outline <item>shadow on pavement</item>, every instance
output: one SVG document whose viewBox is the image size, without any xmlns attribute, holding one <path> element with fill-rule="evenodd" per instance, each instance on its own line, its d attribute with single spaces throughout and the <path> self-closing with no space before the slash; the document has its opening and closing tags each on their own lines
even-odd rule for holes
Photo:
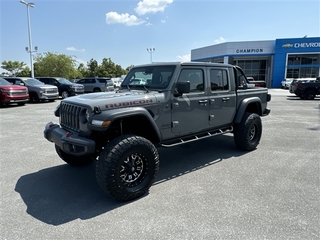
<svg viewBox="0 0 320 240">
<path fill-rule="evenodd" d="M 21 196 L 27 207 L 27 213 L 39 220 L 45 223 L 53 225 L 60 225 L 76 219 L 89 219 L 129 203 L 117 202 L 110 198 L 101 190 L 96 181 L 95 176 L 95 162 L 87 166 L 75 167 L 65 164 L 45 169 L 20 177 L 16 185 L 15 189 Z M 240 151 L 236 148 L 233 142 L 233 136 L 226 135 L 211 138 L 171 148 L 163 148 L 159 149 L 160 159 L 160 169 L 158 175 L 154 184 L 158 184 L 211 165 L 233 157 L 246 154 L 246 152 Z"/>
</svg>

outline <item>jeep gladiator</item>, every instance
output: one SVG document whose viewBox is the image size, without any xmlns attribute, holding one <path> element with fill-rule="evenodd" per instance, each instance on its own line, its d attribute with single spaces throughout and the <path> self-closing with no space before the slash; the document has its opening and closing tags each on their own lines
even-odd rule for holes
<svg viewBox="0 0 320 240">
<path fill-rule="evenodd" d="M 244 150 L 249 151 L 255 149 L 259 143 L 262 132 L 261 116 L 267 116 L 270 111 L 267 107 L 267 102 L 272 100 L 267 88 L 256 88 L 249 84 L 243 71 L 238 67 L 233 65 L 195 62 L 186 63 L 154 63 L 133 67 L 129 72 L 117 92 L 104 92 L 87 94 L 64 99 L 56 109 L 55 114 L 60 119 L 60 125 L 50 122 L 45 126 L 44 137 L 55 144 L 55 149 L 60 158 L 70 165 L 84 165 L 96 160 L 96 178 L 99 185 L 105 192 L 116 200 L 127 201 L 140 197 L 147 192 L 154 181 L 159 168 L 159 162 L 158 147 L 171 147 L 210 137 L 233 132 L 235 145 Z"/>
</svg>

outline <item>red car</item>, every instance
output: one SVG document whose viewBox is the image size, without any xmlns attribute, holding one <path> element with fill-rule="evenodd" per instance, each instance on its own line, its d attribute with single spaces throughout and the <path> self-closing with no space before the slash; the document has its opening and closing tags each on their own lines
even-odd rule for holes
<svg viewBox="0 0 320 240">
<path fill-rule="evenodd" d="M 27 87 L 23 86 L 16 85 L 12 85 L 11 83 L 6 80 L 2 78 L 0 78 L 0 107 L 5 106 L 11 104 L 16 103 L 21 106 L 28 102 L 29 100 L 29 96 Z"/>
</svg>

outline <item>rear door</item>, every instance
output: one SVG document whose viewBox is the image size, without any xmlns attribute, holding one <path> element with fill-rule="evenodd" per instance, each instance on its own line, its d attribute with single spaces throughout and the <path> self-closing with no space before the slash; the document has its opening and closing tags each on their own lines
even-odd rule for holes
<svg viewBox="0 0 320 240">
<path fill-rule="evenodd" d="M 80 79 L 77 83 L 82 84 L 84 86 L 85 92 L 93 92 L 93 91 L 95 84 L 95 79 L 91 79 L 85 78 L 84 79 Z"/>
<path fill-rule="evenodd" d="M 208 97 L 205 91 L 205 68 L 197 67 L 187 67 L 181 69 L 179 77 L 177 82 L 190 82 L 190 93 L 184 93 L 182 96 L 174 97 L 172 104 L 172 133 L 179 133 L 179 135 L 185 135 L 190 134 L 204 130 L 209 127 L 208 120 L 208 112 L 209 106 Z"/>
<path fill-rule="evenodd" d="M 216 127 L 222 127 L 230 124 L 233 120 L 235 115 L 236 107 L 236 94 L 234 88 L 232 91 L 231 82 L 233 78 L 232 71 L 229 73 L 228 68 L 214 67 L 208 67 L 208 73 L 210 82 L 209 101 L 210 106 L 209 109 L 209 125 Z"/>
</svg>

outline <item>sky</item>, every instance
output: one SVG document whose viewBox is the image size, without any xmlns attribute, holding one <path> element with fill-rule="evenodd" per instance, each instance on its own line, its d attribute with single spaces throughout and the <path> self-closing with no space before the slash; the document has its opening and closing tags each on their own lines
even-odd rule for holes
<svg viewBox="0 0 320 240">
<path fill-rule="evenodd" d="M 192 49 L 200 48 L 225 42 L 273 40 L 283 38 L 320 37 L 320 0 L 204 0 L 39 0 L 31 0 L 34 4 L 33 8 L 29 7 L 32 46 L 38 48 L 37 53 L 45 53 L 50 52 L 72 56 L 80 63 L 87 64 L 91 59 L 95 60 L 100 64 L 104 58 L 108 58 L 123 68 L 133 65 L 155 62 L 189 61 Z M 0 61 L 14 61 L 25 62 L 30 68 L 30 54 L 25 50 L 29 45 L 27 7 L 18 0 L 0 0 L 0 40 L 1 52 Z"/>
</svg>

